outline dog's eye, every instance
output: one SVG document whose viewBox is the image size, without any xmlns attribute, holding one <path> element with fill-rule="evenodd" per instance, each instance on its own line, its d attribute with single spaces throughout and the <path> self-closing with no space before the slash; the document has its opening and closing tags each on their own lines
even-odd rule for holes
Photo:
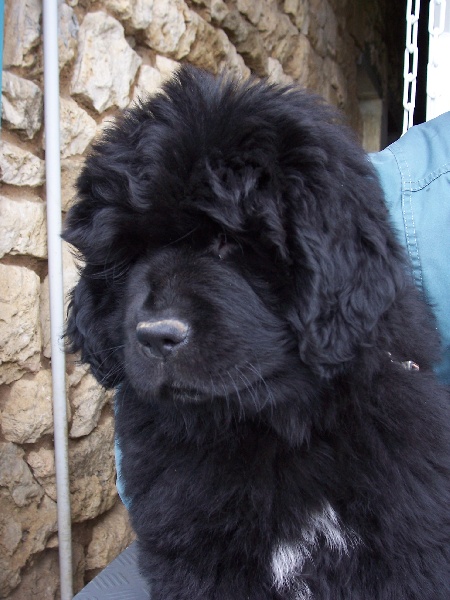
<svg viewBox="0 0 450 600">
<path fill-rule="evenodd" d="M 236 247 L 236 243 L 231 239 L 224 233 L 220 233 L 214 241 L 212 247 L 212 252 L 220 259 L 222 259 L 229 255 Z"/>
</svg>

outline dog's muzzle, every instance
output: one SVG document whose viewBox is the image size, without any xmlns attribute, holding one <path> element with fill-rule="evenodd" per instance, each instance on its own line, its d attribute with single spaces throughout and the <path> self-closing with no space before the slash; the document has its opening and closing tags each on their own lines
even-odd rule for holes
<svg viewBox="0 0 450 600">
<path fill-rule="evenodd" d="M 136 335 L 139 342 L 150 355 L 156 358 L 165 359 L 177 350 L 182 344 L 186 343 L 189 330 L 188 325 L 182 321 L 175 319 L 163 319 L 165 320 L 147 321 L 139 322 L 136 327 Z"/>
</svg>

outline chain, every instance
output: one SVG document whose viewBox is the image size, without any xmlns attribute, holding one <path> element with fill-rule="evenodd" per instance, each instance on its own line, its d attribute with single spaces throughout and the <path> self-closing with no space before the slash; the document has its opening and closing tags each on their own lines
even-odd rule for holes
<svg viewBox="0 0 450 600">
<path fill-rule="evenodd" d="M 443 33 L 445 29 L 446 5 L 446 0 L 430 0 L 429 11 L 429 23 L 428 28 L 430 36 L 429 53 L 427 80 L 427 90 L 428 100 L 435 100 L 439 94 L 439 59 L 440 55 L 439 48 L 439 38 Z"/>
<path fill-rule="evenodd" d="M 415 106 L 417 82 L 418 58 L 418 46 L 417 42 L 418 34 L 418 26 L 420 7 L 420 0 L 414 0 L 414 13 L 413 10 L 413 0 L 407 0 L 406 26 L 406 43 L 404 57 L 404 82 L 403 105 L 404 109 L 403 134 L 413 125 L 413 118 Z"/>
</svg>

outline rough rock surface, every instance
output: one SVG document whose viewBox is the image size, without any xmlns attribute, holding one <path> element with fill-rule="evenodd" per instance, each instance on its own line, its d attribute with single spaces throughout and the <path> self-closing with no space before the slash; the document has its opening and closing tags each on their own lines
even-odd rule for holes
<svg viewBox="0 0 450 600">
<path fill-rule="evenodd" d="M 124 28 L 117 20 L 103 12 L 87 13 L 80 27 L 79 34 L 79 54 L 74 69 L 71 87 L 71 93 L 92 106 L 100 113 L 110 107 L 115 106 L 125 108 L 129 102 L 130 88 L 142 59 L 134 52 L 125 39 Z"/>
<path fill-rule="evenodd" d="M 192 14 L 184 0 L 153 0 L 152 15 L 148 26 L 145 30 L 145 41 L 149 46 L 159 53 L 168 55 L 176 59 L 180 59 L 188 55 L 191 46 L 195 38 L 196 32 L 195 20 L 198 15 Z"/>
<path fill-rule="evenodd" d="M 41 33 L 41 26 L 40 26 L 42 7 L 40 0 L 13 0 L 5 3 L 4 32 L 3 68 L 7 68 L 13 66 L 29 66 L 33 64 L 35 60 L 35 56 L 31 51 L 36 47 L 39 42 Z"/>
<path fill-rule="evenodd" d="M 44 490 L 35 480 L 24 458 L 24 451 L 15 444 L 0 442 L 0 566 L 0 597 L 4 597 L 20 582 L 20 571 L 30 556 L 43 550 L 49 537 L 56 531 L 56 504 L 44 494 Z"/>
<path fill-rule="evenodd" d="M 25 372 L 29 371 L 36 372 L 40 367 L 40 359 L 41 339 L 39 319 L 39 277 L 32 271 L 24 267 L 0 264 L 0 383 L 9 383 L 20 377 Z"/>
<path fill-rule="evenodd" d="M 114 453 L 113 444 L 113 416 L 109 413 L 103 415 L 99 423 L 90 435 L 69 443 L 70 481 L 72 520 L 78 522 L 96 517 L 112 507 L 116 501 Z M 55 468 L 53 451 L 45 447 L 29 453 L 27 460 L 32 469 L 34 476 L 51 499 L 56 500 Z"/>
<path fill-rule="evenodd" d="M 7 399 L 0 407 L 2 422 L 2 431 L 7 440 L 19 444 L 34 443 L 42 436 L 53 432 L 52 389 L 51 371 L 41 370 L 36 375 L 23 377 L 12 385 Z"/>
<path fill-rule="evenodd" d="M 61 125 L 60 129 L 61 155 L 62 159 L 75 155 L 83 154 L 95 136 L 97 127 L 95 120 L 72 99 L 60 99 L 60 117 Z"/>
<path fill-rule="evenodd" d="M 69 433 L 71 438 L 76 438 L 85 436 L 91 433 L 98 423 L 103 408 L 111 397 L 111 393 L 100 387 L 93 376 L 88 373 L 81 380 L 76 387 L 71 387 L 70 396 L 72 411 L 72 422 Z"/>
<path fill-rule="evenodd" d="M 111 561 L 131 543 L 135 537 L 130 525 L 127 510 L 119 499 L 113 508 L 99 519 L 93 529 L 92 539 L 87 549 L 86 562 L 86 568 L 89 570 L 105 568 Z"/>
<path fill-rule="evenodd" d="M 58 51 L 59 49 L 59 66 L 61 70 L 67 63 L 73 60 L 76 55 L 77 43 L 79 24 L 73 8 L 64 2 L 60 2 L 58 6 L 59 22 Z"/>
<path fill-rule="evenodd" d="M 47 254 L 45 205 L 38 197 L 36 201 L 24 200 L 14 200 L 4 196 L 0 196 L 0 258 L 8 253 L 15 255 L 28 255 L 40 258 L 44 258 Z"/>
<path fill-rule="evenodd" d="M 39 87 L 33 82 L 5 71 L 2 77 L 2 119 L 8 128 L 23 131 L 29 139 L 32 139 L 42 126 L 43 106 L 43 95 Z"/>
<path fill-rule="evenodd" d="M 40 159 L 32 153 L 6 141 L 0 141 L 0 172 L 1 180 L 5 183 L 18 186 L 30 186 L 34 187 L 42 185 L 45 179 L 45 168 L 44 161 Z"/>
<path fill-rule="evenodd" d="M 145 29 L 152 22 L 153 8 L 154 0 L 105 0 L 105 7 L 115 13 L 118 18 L 126 22 L 127 25 L 133 29 Z"/>
</svg>

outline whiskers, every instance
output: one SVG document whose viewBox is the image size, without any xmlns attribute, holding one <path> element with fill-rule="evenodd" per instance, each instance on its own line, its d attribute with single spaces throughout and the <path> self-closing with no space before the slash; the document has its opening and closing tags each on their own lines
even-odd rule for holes
<svg viewBox="0 0 450 600">
<path fill-rule="evenodd" d="M 82 362 L 86 362 L 90 364 L 93 371 L 97 379 L 102 386 L 106 388 L 114 388 L 123 380 L 124 372 L 124 367 L 122 359 L 113 359 L 114 355 L 121 352 L 126 345 L 122 344 L 100 349 L 102 351 L 89 352 L 84 349 L 82 356 Z M 108 365 L 111 360 L 112 365 Z"/>
<path fill-rule="evenodd" d="M 238 417 L 241 421 L 250 412 L 256 414 L 260 413 L 268 406 L 272 407 L 274 403 L 274 398 L 269 384 L 258 366 L 249 362 L 239 365 L 235 365 L 223 373 L 215 373 L 214 380 L 220 379 L 220 383 L 216 386 L 211 375 L 212 395 L 216 397 L 220 395 L 225 401 L 228 409 L 233 405 L 238 407 Z"/>
</svg>

